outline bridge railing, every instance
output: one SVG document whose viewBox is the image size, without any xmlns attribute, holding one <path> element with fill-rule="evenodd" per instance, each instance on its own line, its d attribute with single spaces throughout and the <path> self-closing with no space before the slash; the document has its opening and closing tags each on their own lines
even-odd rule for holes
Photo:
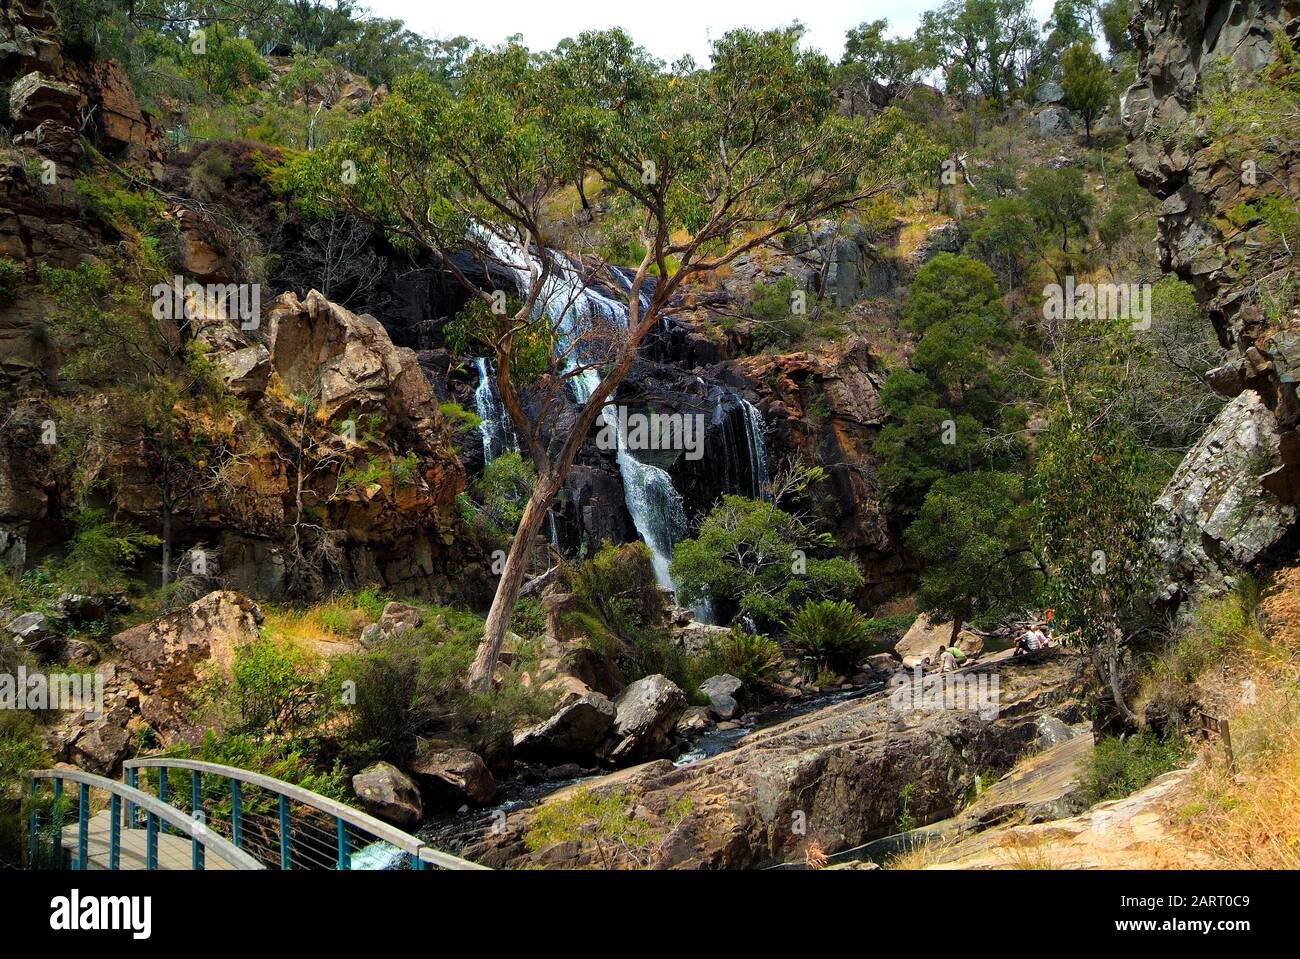
<svg viewBox="0 0 1300 959">
<path fill-rule="evenodd" d="M 235 869 L 263 869 L 262 863 L 181 810 L 125 783 L 79 770 L 62 768 L 29 771 L 31 786 L 28 817 L 28 868 L 44 865 L 82 870 L 95 866 L 115 870 L 123 867 L 124 836 L 139 836 L 143 831 L 143 857 L 134 849 L 141 844 L 127 844 L 128 857 L 149 870 L 160 868 L 159 837 L 166 831 L 191 839 L 190 869 L 202 869 L 210 852 Z M 45 781 L 51 784 L 52 799 L 43 825 L 39 789 Z M 72 851 L 64 850 L 65 827 L 77 823 Z M 92 818 L 105 826 L 102 835 L 92 835 Z M 75 793 L 65 792 L 65 783 L 77 786 Z"/>
<path fill-rule="evenodd" d="M 421 839 L 366 813 L 295 784 L 239 768 L 204 761 L 160 756 L 132 759 L 123 764 L 128 784 L 145 789 L 150 781 L 161 801 L 181 806 L 270 869 L 372 869 L 411 868 L 482 869 L 487 868 L 427 846 Z"/>
</svg>

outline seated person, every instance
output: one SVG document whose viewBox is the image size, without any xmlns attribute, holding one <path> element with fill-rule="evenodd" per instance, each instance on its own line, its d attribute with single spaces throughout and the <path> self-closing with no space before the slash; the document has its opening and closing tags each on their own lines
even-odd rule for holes
<svg viewBox="0 0 1300 959">
<path fill-rule="evenodd" d="M 1047 646 L 1047 638 L 1035 624 L 1030 628 L 1018 639 L 1012 655 L 1039 651 Z"/>
</svg>

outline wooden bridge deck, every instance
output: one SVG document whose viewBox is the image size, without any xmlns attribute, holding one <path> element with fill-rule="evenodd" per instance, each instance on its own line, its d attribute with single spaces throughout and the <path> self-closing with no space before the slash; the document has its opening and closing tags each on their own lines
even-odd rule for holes
<svg viewBox="0 0 1300 959">
<path fill-rule="evenodd" d="M 157 869 L 162 870 L 190 871 L 192 867 L 192 842 L 189 838 L 163 833 L 160 829 L 157 836 Z M 108 810 L 104 810 L 89 818 L 87 834 L 87 869 L 109 869 L 109 844 L 110 818 Z M 147 834 L 143 828 L 123 828 L 120 832 L 120 870 L 146 870 Z M 77 854 L 79 825 L 75 822 L 62 828 L 62 846 L 74 860 Z M 227 862 L 210 849 L 204 856 L 204 869 L 214 871 L 234 871 L 236 867 Z"/>
</svg>

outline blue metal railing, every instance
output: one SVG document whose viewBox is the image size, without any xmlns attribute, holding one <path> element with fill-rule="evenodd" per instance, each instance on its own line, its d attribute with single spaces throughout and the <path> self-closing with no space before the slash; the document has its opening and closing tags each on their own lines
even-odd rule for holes
<svg viewBox="0 0 1300 959">
<path fill-rule="evenodd" d="M 421 839 L 354 808 L 282 780 L 230 766 L 180 758 L 152 757 L 129 760 L 124 766 L 129 783 L 137 783 L 140 770 L 156 769 L 159 797 L 166 798 L 171 793 L 165 784 L 170 773 L 190 772 L 190 814 L 207 821 L 202 776 L 229 780 L 229 817 L 226 824 L 232 845 L 258 858 L 267 867 L 347 870 L 361 867 L 353 860 L 362 849 L 373 862 L 375 849 L 389 848 L 396 854 L 384 861 L 405 860 L 411 868 L 480 869 L 487 868 L 427 846 Z M 224 796 L 224 788 L 206 793 L 214 809 L 217 796 Z M 262 792 L 250 797 L 245 788 L 250 786 Z M 215 818 L 209 823 L 211 829 L 219 823 Z"/>
<path fill-rule="evenodd" d="M 110 869 L 121 869 L 124 834 L 138 836 L 137 810 L 145 812 L 143 865 L 145 869 L 159 869 L 159 836 L 163 826 L 176 835 L 189 838 L 191 846 L 191 867 L 202 868 L 209 850 L 231 867 L 241 869 L 262 869 L 264 865 L 184 812 L 136 788 L 131 777 L 124 783 L 75 769 L 48 769 L 30 771 L 28 865 L 32 867 L 39 865 L 41 832 L 39 790 L 42 781 L 51 781 L 54 804 L 50 820 L 52 863 L 56 868 L 64 864 L 67 841 L 64 823 L 64 781 L 77 784 L 77 829 L 73 847 L 76 853 L 68 864 L 72 869 L 85 870 L 94 866 Z M 91 850 L 92 826 L 91 803 L 92 790 L 108 793 L 107 818 L 102 824 L 108 839 L 101 849 Z"/>
</svg>

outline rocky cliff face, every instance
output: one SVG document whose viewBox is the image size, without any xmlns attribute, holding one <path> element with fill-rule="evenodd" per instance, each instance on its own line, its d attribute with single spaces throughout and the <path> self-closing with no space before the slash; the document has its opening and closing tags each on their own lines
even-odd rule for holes
<svg viewBox="0 0 1300 959">
<path fill-rule="evenodd" d="M 1203 571 L 1212 581 L 1221 579 L 1222 567 L 1255 559 L 1285 535 L 1300 497 L 1300 416 L 1295 385 L 1300 376 L 1300 316 L 1293 310 L 1271 319 L 1264 314 L 1259 277 L 1292 269 L 1291 254 L 1268 242 L 1263 221 L 1233 215 L 1242 205 L 1268 197 L 1300 195 L 1300 139 L 1294 130 L 1277 130 L 1267 154 L 1255 159 L 1211 141 L 1194 110 L 1213 72 L 1225 63 L 1242 83 L 1275 68 L 1275 35 L 1294 46 L 1300 41 L 1300 4 L 1290 0 L 1234 0 L 1230 2 L 1146 0 L 1137 6 L 1130 30 L 1138 49 L 1138 77 L 1125 96 L 1123 121 L 1129 135 L 1128 158 L 1141 183 L 1161 201 L 1158 241 L 1163 268 L 1192 284 L 1225 345 L 1236 347 L 1236 358 L 1210 375 L 1215 389 L 1231 398 L 1249 390 L 1260 397 L 1229 408 L 1182 467 L 1161 501 L 1172 513 L 1166 539 L 1182 541 L 1171 546 L 1171 591 L 1187 578 L 1187 565 L 1203 565 L 1208 554 L 1219 554 Z M 1269 514 L 1277 521 L 1229 528 L 1212 517 L 1222 513 L 1210 502 L 1197 507 L 1190 502 L 1229 488 L 1243 513 Z M 1245 435 L 1223 419 L 1235 417 L 1252 438 L 1249 445 L 1261 444 L 1262 454 L 1231 457 L 1236 474 L 1229 479 L 1217 452 L 1242 449 L 1240 441 L 1223 439 L 1228 434 Z"/>
</svg>

